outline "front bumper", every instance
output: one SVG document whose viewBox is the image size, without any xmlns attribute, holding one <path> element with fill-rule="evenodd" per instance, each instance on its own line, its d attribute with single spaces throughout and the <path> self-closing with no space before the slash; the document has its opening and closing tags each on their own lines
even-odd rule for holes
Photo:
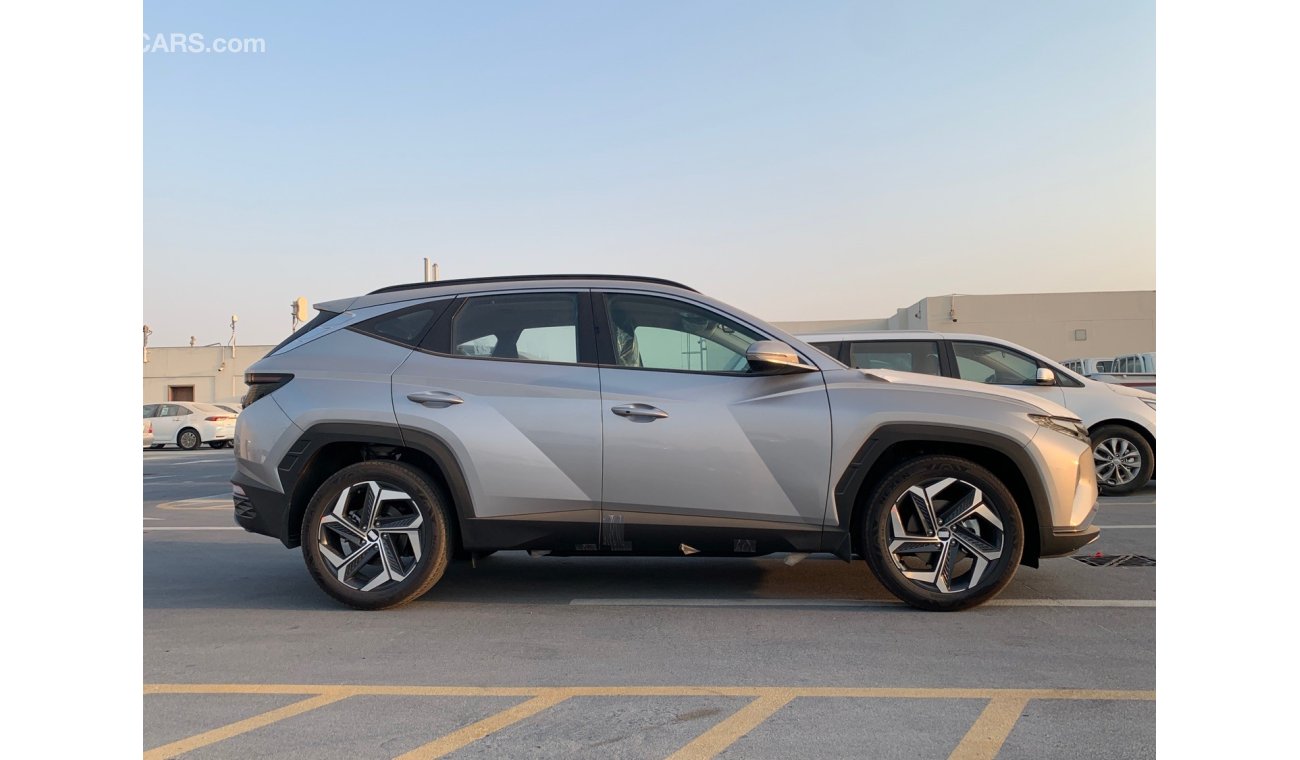
<svg viewBox="0 0 1300 760">
<path fill-rule="evenodd" d="M 1081 526 L 1069 528 L 1049 528 L 1040 532 L 1040 558 L 1066 556 L 1081 547 L 1091 543 L 1099 538 L 1100 532 L 1100 527 L 1092 525 L 1092 521 L 1095 514 L 1095 509 Z"/>
</svg>

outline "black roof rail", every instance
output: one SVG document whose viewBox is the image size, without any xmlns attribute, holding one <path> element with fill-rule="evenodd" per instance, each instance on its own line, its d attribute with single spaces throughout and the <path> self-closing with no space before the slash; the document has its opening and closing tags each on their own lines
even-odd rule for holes
<svg viewBox="0 0 1300 760">
<path fill-rule="evenodd" d="M 380 294 L 415 289 L 464 285 L 528 281 L 575 280 L 608 280 L 653 283 L 675 287 L 694 292 L 698 292 L 693 288 L 674 281 L 659 278 L 628 275 L 572 274 L 548 274 L 541 275 L 498 276 L 444 280 L 393 285 L 372 291 L 366 295 Z"/>
</svg>

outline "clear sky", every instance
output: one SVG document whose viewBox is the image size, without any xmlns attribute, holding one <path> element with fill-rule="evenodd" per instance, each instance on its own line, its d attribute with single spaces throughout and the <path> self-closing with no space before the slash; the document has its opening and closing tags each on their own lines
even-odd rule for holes
<svg viewBox="0 0 1300 760">
<path fill-rule="evenodd" d="M 289 332 L 289 302 L 300 294 L 317 303 L 419 278 L 425 255 L 440 263 L 443 278 L 546 272 L 631 273 L 673 278 L 770 320 L 881 318 L 928 295 L 1155 288 L 1155 10 L 1152 2 L 866 2 L 386 2 L 166 2 L 146 1 L 144 33 L 263 38 L 261 54 L 145 53 L 145 321 L 155 330 L 150 345 L 225 342 L 235 312 L 242 344 L 277 342 Z"/>
</svg>

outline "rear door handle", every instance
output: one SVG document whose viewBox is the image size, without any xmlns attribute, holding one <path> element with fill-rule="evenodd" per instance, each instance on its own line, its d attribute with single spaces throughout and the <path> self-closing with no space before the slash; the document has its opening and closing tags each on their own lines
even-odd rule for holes
<svg viewBox="0 0 1300 760">
<path fill-rule="evenodd" d="M 618 416 L 644 419 L 649 420 L 666 418 L 669 416 L 667 412 L 647 404 L 639 403 L 634 403 L 630 404 L 622 405 L 612 407 L 611 411 Z"/>
<path fill-rule="evenodd" d="M 423 391 L 408 394 L 408 400 L 433 408 L 444 408 L 449 406 L 463 404 L 464 400 L 458 396 L 449 392 L 441 391 Z"/>
</svg>

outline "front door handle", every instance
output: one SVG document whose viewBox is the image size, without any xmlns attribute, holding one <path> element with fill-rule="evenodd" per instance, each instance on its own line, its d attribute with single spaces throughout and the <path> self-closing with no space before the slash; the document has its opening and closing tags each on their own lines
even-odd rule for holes
<svg viewBox="0 0 1300 760">
<path fill-rule="evenodd" d="M 463 399 L 456 395 L 445 391 L 423 391 L 408 394 L 408 400 L 433 408 L 443 408 L 464 403 Z"/>
<path fill-rule="evenodd" d="M 615 406 L 611 408 L 612 412 L 619 416 L 647 420 L 667 418 L 669 416 L 667 412 L 647 404 L 637 403 Z"/>
</svg>

